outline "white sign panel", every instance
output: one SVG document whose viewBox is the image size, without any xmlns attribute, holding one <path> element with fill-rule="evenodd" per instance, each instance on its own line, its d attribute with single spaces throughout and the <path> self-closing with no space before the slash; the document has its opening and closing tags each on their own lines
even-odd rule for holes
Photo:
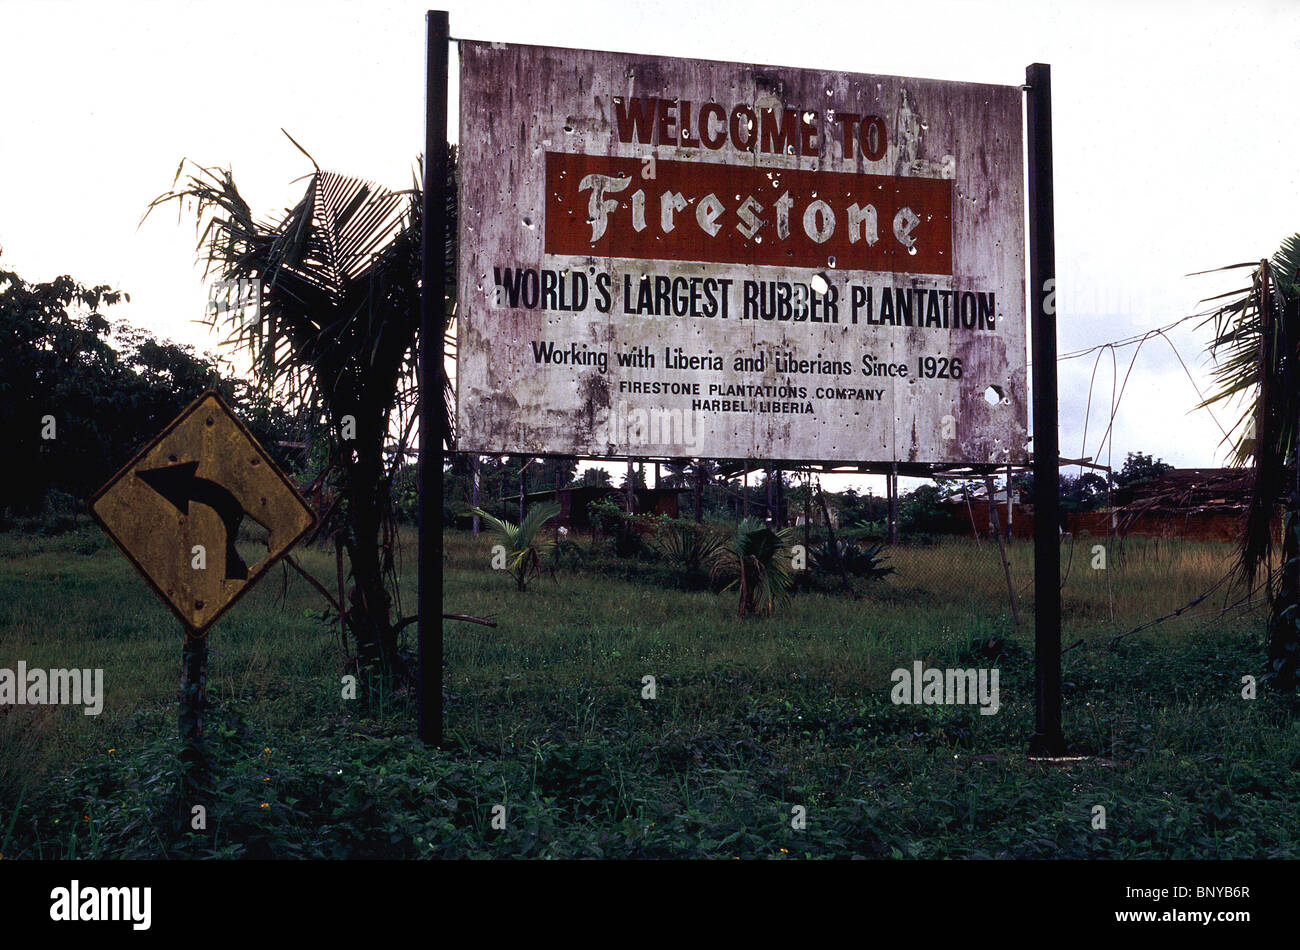
<svg viewBox="0 0 1300 950">
<path fill-rule="evenodd" d="M 457 450 L 488 453 L 687 457 L 852 462 L 1006 463 L 1027 457 L 1021 88 L 514 45 L 461 42 Z"/>
</svg>

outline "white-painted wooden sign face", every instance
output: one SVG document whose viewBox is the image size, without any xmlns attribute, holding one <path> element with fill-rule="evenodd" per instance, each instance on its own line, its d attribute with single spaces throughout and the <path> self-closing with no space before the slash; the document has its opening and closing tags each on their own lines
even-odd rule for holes
<svg viewBox="0 0 1300 950">
<path fill-rule="evenodd" d="M 800 461 L 1020 462 L 1026 458 L 1026 375 L 1021 88 L 526 46 L 461 42 L 460 206 L 456 449 L 486 453 L 743 458 Z"/>
</svg>

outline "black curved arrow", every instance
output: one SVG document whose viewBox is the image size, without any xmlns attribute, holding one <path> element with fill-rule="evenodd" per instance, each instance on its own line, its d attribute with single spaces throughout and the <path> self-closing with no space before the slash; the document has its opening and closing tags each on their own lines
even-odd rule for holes
<svg viewBox="0 0 1300 950">
<path fill-rule="evenodd" d="M 226 531 L 225 556 L 225 579 L 248 579 L 248 569 L 234 545 L 245 513 L 241 505 L 228 489 L 212 481 L 194 476 L 199 462 L 191 461 L 138 472 L 140 478 L 181 512 L 188 515 L 190 502 L 206 505 L 220 516 Z"/>
</svg>

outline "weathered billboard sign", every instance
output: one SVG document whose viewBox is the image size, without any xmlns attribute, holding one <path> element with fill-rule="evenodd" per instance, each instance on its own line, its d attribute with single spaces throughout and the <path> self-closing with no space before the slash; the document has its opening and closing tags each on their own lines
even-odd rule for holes
<svg viewBox="0 0 1300 950">
<path fill-rule="evenodd" d="M 457 449 L 485 453 L 744 458 L 802 461 L 1021 462 L 1026 456 L 1026 376 L 1021 88 L 526 46 L 461 41 Z"/>
</svg>

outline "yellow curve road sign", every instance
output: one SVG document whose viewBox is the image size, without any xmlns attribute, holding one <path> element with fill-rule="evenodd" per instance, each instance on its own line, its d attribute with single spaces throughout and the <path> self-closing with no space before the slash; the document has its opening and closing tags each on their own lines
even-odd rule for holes
<svg viewBox="0 0 1300 950">
<path fill-rule="evenodd" d="M 91 498 L 90 509 L 105 531 L 188 629 L 200 635 L 315 525 L 313 510 L 217 393 L 208 390 L 186 409 Z M 251 520 L 268 530 L 266 555 L 249 563 L 237 547 L 239 529 Z"/>
</svg>

